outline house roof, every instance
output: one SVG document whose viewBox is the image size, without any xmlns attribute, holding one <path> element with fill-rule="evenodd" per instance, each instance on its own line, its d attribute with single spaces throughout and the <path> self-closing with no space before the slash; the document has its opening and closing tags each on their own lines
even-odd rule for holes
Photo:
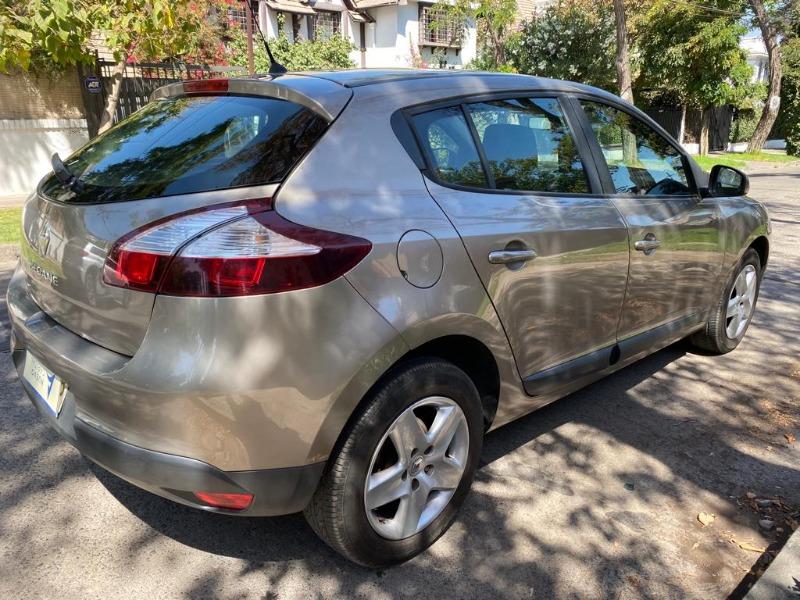
<svg viewBox="0 0 800 600">
<path fill-rule="evenodd" d="M 382 6 L 393 5 L 397 5 L 401 3 L 400 0 L 352 0 L 352 3 L 360 10 Z"/>
<path fill-rule="evenodd" d="M 314 9 L 307 5 L 296 0 L 266 0 L 267 7 L 277 11 L 294 13 L 299 14 L 313 14 L 315 13 Z"/>
</svg>

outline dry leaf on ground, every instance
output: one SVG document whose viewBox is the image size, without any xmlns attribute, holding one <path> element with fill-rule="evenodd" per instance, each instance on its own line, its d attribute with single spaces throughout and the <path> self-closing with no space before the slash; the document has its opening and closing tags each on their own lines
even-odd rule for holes
<svg viewBox="0 0 800 600">
<path fill-rule="evenodd" d="M 765 548 L 756 546 L 747 542 L 738 543 L 739 548 L 743 549 L 743 550 L 755 552 L 762 553 L 767 549 Z"/>
<path fill-rule="evenodd" d="M 698 514 L 697 519 L 703 526 L 707 526 L 714 522 L 716 518 L 715 514 L 702 512 Z"/>
<path fill-rule="evenodd" d="M 792 434 L 788 433 L 783 435 L 784 436 L 789 444 L 794 444 L 796 441 L 796 436 Z"/>
</svg>

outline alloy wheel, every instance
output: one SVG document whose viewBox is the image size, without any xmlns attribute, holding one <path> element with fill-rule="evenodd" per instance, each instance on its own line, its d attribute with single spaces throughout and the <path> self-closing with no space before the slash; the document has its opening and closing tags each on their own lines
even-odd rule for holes
<svg viewBox="0 0 800 600">
<path fill-rule="evenodd" d="M 378 444 L 372 458 L 365 483 L 364 498 L 367 517 L 374 530 L 385 539 L 398 540 L 409 537 L 423 530 L 444 510 L 460 484 L 469 454 L 469 432 L 466 418 L 460 406 L 448 397 L 432 396 L 420 400 L 402 412 L 391 425 Z"/>
<path fill-rule="evenodd" d="M 751 264 L 747 264 L 740 272 L 736 279 L 728 301 L 726 312 L 726 335 L 731 339 L 736 339 L 742 334 L 753 312 L 757 286 L 757 273 L 755 267 Z"/>
</svg>

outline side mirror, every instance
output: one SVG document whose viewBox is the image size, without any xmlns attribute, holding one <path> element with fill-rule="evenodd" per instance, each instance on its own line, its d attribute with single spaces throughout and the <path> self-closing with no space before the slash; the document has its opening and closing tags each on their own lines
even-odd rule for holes
<svg viewBox="0 0 800 600">
<path fill-rule="evenodd" d="M 746 174 L 739 170 L 732 167 L 721 165 L 715 165 L 711 170 L 709 178 L 708 190 L 711 196 L 716 197 L 743 196 L 747 194 L 749 190 L 749 180 Z"/>
</svg>

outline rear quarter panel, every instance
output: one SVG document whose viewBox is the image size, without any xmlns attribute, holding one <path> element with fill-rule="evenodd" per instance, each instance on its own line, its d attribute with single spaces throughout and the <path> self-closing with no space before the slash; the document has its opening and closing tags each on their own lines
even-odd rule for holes
<svg viewBox="0 0 800 600">
<path fill-rule="evenodd" d="M 425 94 L 408 96 L 405 86 L 389 84 L 356 89 L 354 98 L 317 146 L 294 171 L 276 196 L 276 210 L 285 217 L 303 224 L 367 238 L 374 246 L 365 260 L 345 276 L 371 306 L 391 325 L 410 349 L 442 336 L 456 334 L 471 336 L 485 344 L 493 353 L 498 366 L 502 388 L 494 426 L 530 410 L 530 399 L 525 395 L 507 339 L 493 306 L 476 274 L 457 231 L 428 193 L 422 175 L 394 134 L 390 121 L 392 112 L 408 104 L 425 100 Z M 398 266 L 397 247 L 400 239 L 408 230 L 423 230 L 436 238 L 442 251 L 443 269 L 440 278 L 432 287 L 423 289 L 411 285 L 402 275 Z M 339 400 L 338 415 L 351 412 L 379 374 L 373 372 L 358 387 L 350 387 Z M 342 429 L 343 421 L 329 424 L 331 430 Z M 425 91 L 435 97 L 443 93 L 442 88 Z M 320 436 L 331 435 L 323 427 Z"/>
</svg>

